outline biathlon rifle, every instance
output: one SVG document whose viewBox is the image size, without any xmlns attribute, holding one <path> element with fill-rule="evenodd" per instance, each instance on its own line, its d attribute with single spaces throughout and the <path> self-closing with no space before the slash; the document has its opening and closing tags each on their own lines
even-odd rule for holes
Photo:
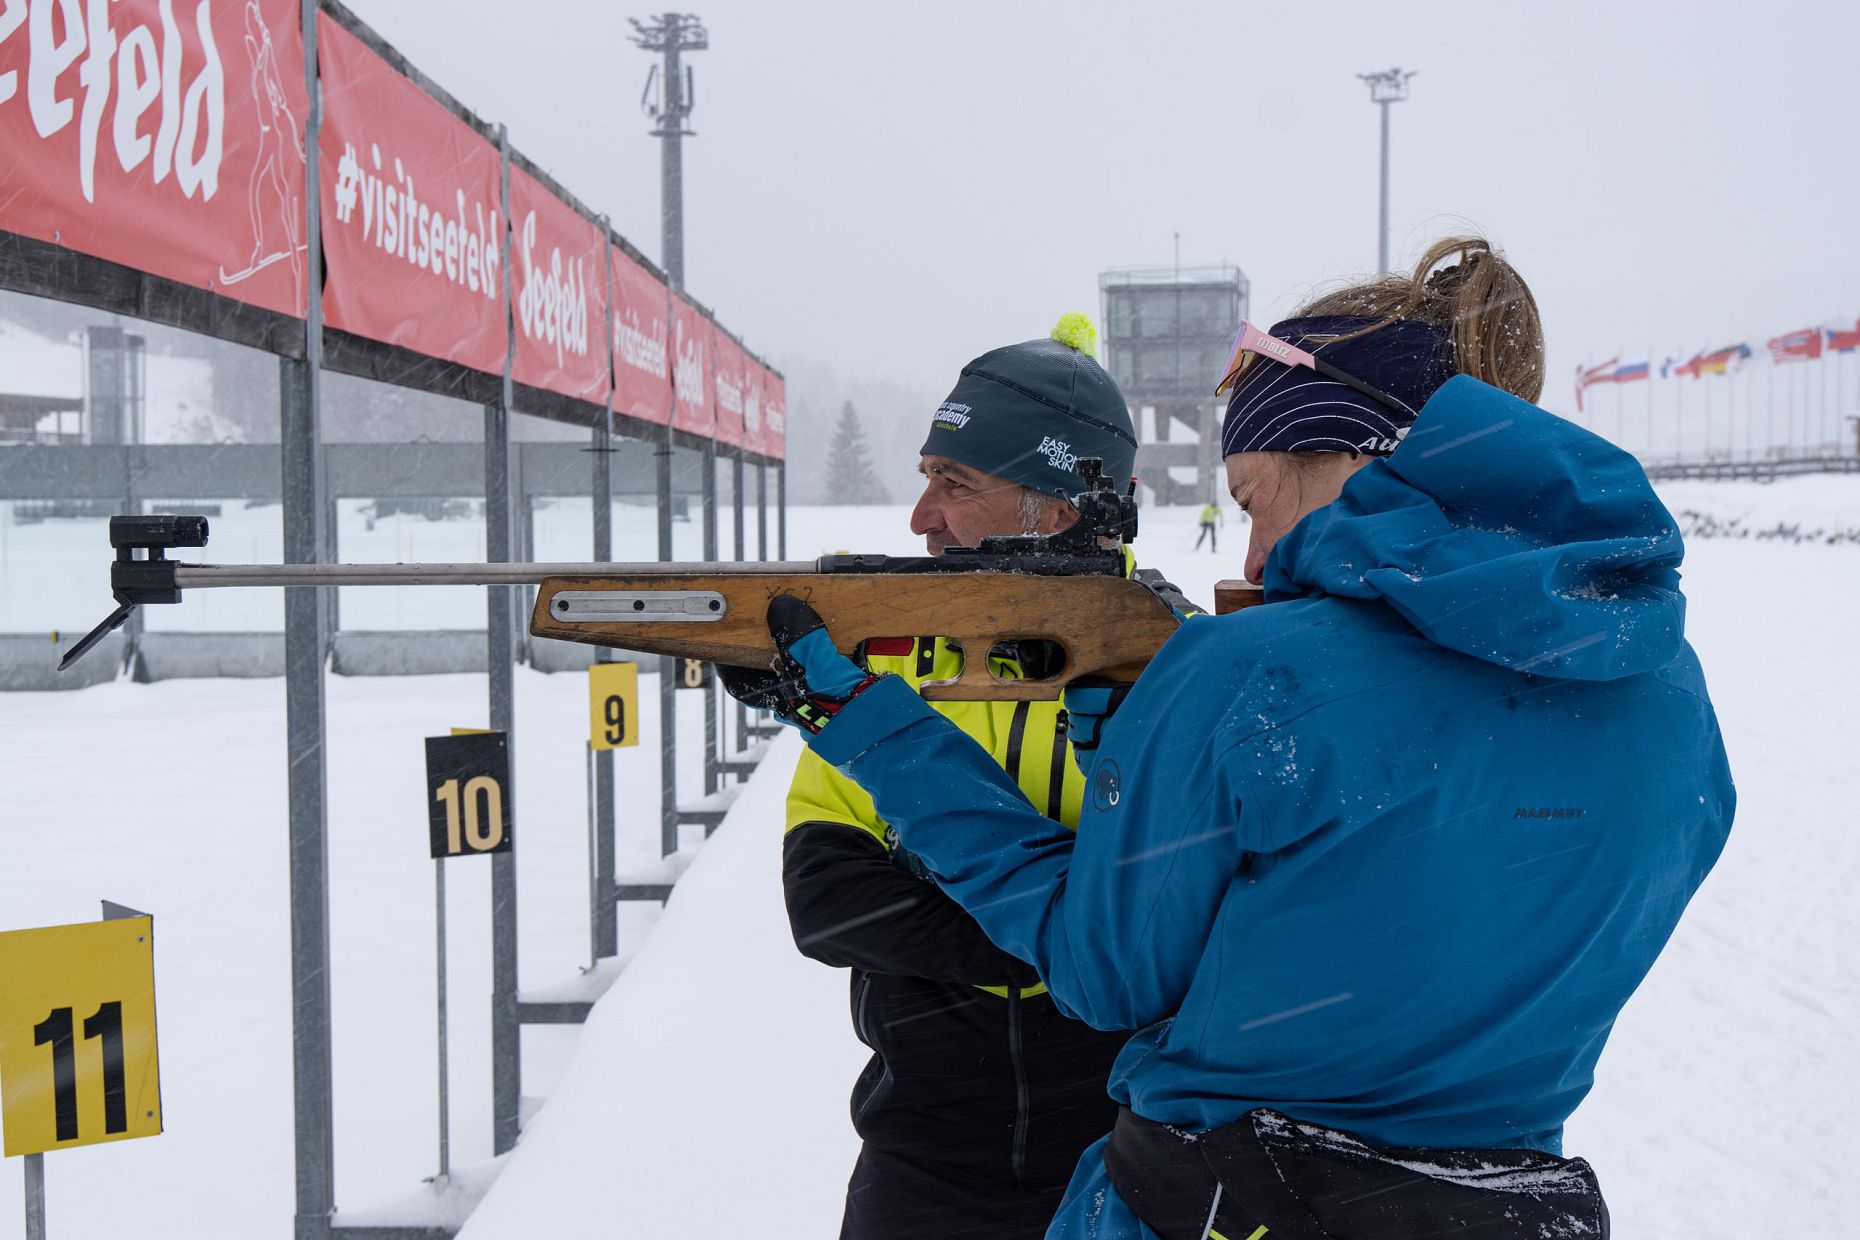
<svg viewBox="0 0 1860 1240">
<path fill-rule="evenodd" d="M 1043 679 L 1006 679 L 994 674 L 986 657 L 966 658 L 960 676 L 922 686 L 929 700 L 1054 700 L 1070 680 L 1088 676 L 1131 682 L 1179 624 L 1172 588 L 1151 573 L 1126 576 L 1124 548 L 1136 535 L 1135 484 L 1120 496 L 1095 457 L 1077 463 L 1084 489 L 1070 500 L 1079 518 L 1058 534 L 990 537 L 973 548 L 952 547 L 935 556 L 827 555 L 814 561 L 661 563 L 315 564 L 251 565 L 192 564 L 166 559 L 167 551 L 206 546 L 209 526 L 204 515 L 117 516 L 110 518 L 111 586 L 119 607 L 62 657 L 60 671 L 90 650 L 141 605 L 178 603 L 185 592 L 202 588 L 468 584 L 538 588 L 529 631 L 536 636 L 749 668 L 769 668 L 776 652 L 765 621 L 768 601 L 783 593 L 802 598 L 820 613 L 842 652 L 875 637 L 934 633 L 977 655 L 1014 642 L 1045 641 L 1062 653 L 1055 673 Z M 1216 588 L 1222 612 L 1258 600 L 1257 592 L 1226 581 Z"/>
</svg>

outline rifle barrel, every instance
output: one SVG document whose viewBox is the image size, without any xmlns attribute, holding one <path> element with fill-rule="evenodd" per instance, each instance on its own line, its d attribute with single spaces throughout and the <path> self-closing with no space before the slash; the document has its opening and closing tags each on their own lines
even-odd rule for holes
<svg viewBox="0 0 1860 1240">
<path fill-rule="evenodd" d="M 536 585 L 548 578 L 633 578 L 661 575 L 783 573 L 805 574 L 819 571 L 815 561 L 761 562 L 703 562 L 595 563 L 311 564 L 237 565 L 205 564 L 176 564 L 174 585 L 181 590 L 223 587 L 287 587 L 437 585 Z"/>
</svg>

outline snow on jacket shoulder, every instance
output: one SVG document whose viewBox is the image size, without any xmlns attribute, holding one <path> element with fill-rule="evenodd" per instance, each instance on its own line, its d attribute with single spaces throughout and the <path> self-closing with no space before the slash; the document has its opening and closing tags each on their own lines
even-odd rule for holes
<svg viewBox="0 0 1860 1240">
<path fill-rule="evenodd" d="M 1684 640 L 1679 534 L 1632 457 L 1547 412 L 1462 376 L 1438 391 L 1395 456 L 1359 471 L 1336 503 L 1311 515 L 1275 547 L 1267 567 L 1268 606 L 1186 624 L 1153 661 L 1105 732 L 1077 835 L 1054 832 L 902 686 L 881 682 L 839 716 L 815 746 L 872 792 L 878 808 L 998 944 L 1035 963 L 1059 1004 L 1094 1024 L 1148 1024 L 1120 1057 L 1112 1094 L 1148 1119 L 1205 1130 L 1266 1106 L 1385 1145 L 1560 1149 L 1561 1124 L 1586 1092 L 1604 1040 L 1724 844 L 1735 799 L 1700 665 Z"/>
</svg>

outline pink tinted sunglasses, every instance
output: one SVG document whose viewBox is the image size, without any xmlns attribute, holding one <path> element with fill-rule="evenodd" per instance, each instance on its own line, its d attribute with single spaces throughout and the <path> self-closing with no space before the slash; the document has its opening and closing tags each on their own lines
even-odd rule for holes
<svg viewBox="0 0 1860 1240">
<path fill-rule="evenodd" d="M 1344 385 L 1405 416 L 1412 416 L 1414 410 L 1369 384 L 1350 375 L 1311 353 L 1254 326 L 1243 320 L 1223 378 L 1215 392 L 1238 388 L 1245 365 L 1245 355 L 1249 354 L 1275 361 L 1292 368 L 1305 367 L 1324 377 Z"/>
</svg>

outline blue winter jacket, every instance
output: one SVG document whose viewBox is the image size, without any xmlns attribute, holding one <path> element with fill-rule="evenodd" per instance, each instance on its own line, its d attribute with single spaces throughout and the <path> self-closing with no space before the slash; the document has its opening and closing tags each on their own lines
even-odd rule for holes
<svg viewBox="0 0 1860 1240">
<path fill-rule="evenodd" d="M 1600 438 L 1485 384 L 1460 376 L 1438 390 L 1395 455 L 1357 472 L 1338 501 L 1310 515 L 1276 546 L 1266 566 L 1267 606 L 1187 622 L 1154 659 L 1105 731 L 1076 836 L 1040 816 L 981 749 L 898 683 L 880 681 L 809 743 L 873 794 L 878 810 L 998 944 L 1035 965 L 1061 1007 L 1102 1028 L 1137 1028 L 1110 1079 L 1111 1095 L 1148 1119 L 1205 1131 L 1263 1106 L 1391 1146 L 1560 1148 L 1562 1124 L 1587 1091 L 1603 1041 L 1723 846 L 1733 814 L 1733 785 L 1699 663 L 1683 636 L 1682 540 L 1635 460 Z M 1097 1145 L 1085 1153 L 1050 1237 L 1144 1235 L 1109 1184 Z"/>
</svg>

